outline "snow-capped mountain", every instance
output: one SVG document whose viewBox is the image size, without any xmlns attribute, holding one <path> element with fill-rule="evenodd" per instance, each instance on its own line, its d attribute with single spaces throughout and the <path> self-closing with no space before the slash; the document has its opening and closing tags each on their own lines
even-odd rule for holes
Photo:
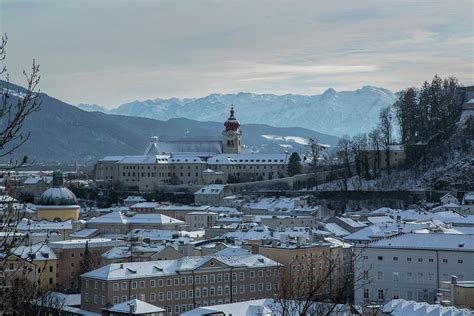
<svg viewBox="0 0 474 316">
<path fill-rule="evenodd" d="M 236 109 L 236 115 L 242 123 L 261 123 L 281 127 L 291 127 L 298 126 L 333 135 L 354 134 L 361 132 L 368 132 L 378 121 L 379 110 L 383 107 L 393 104 L 396 97 L 393 93 L 386 89 L 370 86 L 364 86 L 363 88 L 352 91 L 344 91 L 338 92 L 331 88 L 320 95 L 292 95 L 255 94 L 242 92 L 235 94 L 212 94 L 206 97 L 191 99 L 158 99 L 132 102 L 121 105 L 114 109 L 110 110 L 110 113 L 123 115 L 144 117 L 162 120 L 181 117 L 203 121 L 210 121 L 223 122 L 227 118 L 230 104 L 233 104 Z M 87 110 L 84 106 L 80 108 Z"/>
<path fill-rule="evenodd" d="M 87 104 L 81 103 L 75 106 L 85 111 L 90 112 L 97 112 L 108 113 L 108 109 L 105 108 L 105 107 L 95 104 Z"/>
</svg>

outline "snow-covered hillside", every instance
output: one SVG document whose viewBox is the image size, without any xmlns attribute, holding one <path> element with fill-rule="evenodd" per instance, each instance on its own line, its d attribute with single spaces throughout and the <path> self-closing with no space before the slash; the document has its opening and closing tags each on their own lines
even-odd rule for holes
<svg viewBox="0 0 474 316">
<path fill-rule="evenodd" d="M 159 99 L 133 102 L 124 104 L 110 111 L 110 113 L 124 115 L 145 117 L 163 120 L 172 118 L 181 117 L 204 121 L 210 121 L 223 122 L 227 117 L 230 104 L 235 105 L 237 118 L 243 123 L 261 123 L 281 127 L 302 127 L 325 133 L 339 136 L 345 134 L 353 135 L 360 132 L 367 132 L 376 124 L 380 108 L 393 104 L 396 97 L 393 93 L 385 89 L 371 86 L 364 86 L 363 88 L 353 91 L 345 91 L 337 92 L 333 89 L 329 89 L 320 95 L 281 95 L 244 93 L 230 94 L 212 94 L 205 97 L 193 99 Z M 81 108 L 88 110 L 83 104 Z M 99 110 L 95 106 L 93 110 Z"/>
</svg>

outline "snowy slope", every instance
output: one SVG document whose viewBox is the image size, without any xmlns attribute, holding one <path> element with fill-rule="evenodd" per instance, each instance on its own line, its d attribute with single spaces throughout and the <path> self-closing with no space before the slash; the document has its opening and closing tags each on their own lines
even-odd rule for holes
<svg viewBox="0 0 474 316">
<path fill-rule="evenodd" d="M 210 121 L 223 122 L 227 117 L 230 104 L 234 104 L 237 116 L 241 123 L 260 123 L 281 127 L 289 127 L 298 126 L 329 134 L 338 135 L 348 134 L 353 135 L 360 132 L 367 132 L 376 124 L 379 111 L 382 107 L 390 105 L 395 101 L 395 95 L 386 89 L 368 86 L 354 91 L 345 91 L 337 92 L 333 89 L 329 89 L 320 95 L 281 95 L 244 93 L 230 94 L 212 94 L 205 97 L 193 99 L 160 99 L 129 102 L 110 111 L 114 114 L 145 117 L 163 120 L 180 117 L 188 118 L 203 121 Z"/>
</svg>

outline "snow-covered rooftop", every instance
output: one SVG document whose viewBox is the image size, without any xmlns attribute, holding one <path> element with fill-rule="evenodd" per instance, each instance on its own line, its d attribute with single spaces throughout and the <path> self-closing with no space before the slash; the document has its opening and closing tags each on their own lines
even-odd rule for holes
<svg viewBox="0 0 474 316">
<path fill-rule="evenodd" d="M 41 181 L 45 183 L 45 184 L 49 184 L 52 182 L 53 178 L 52 176 L 46 176 L 40 177 L 34 176 L 36 177 L 30 177 L 26 179 L 25 180 L 23 183 L 25 185 L 34 185 L 40 182 Z"/>
<path fill-rule="evenodd" d="M 180 220 L 164 215 L 156 213 L 150 214 L 139 214 L 141 213 L 133 214 L 125 214 L 121 212 L 112 212 L 92 219 L 88 221 L 88 223 L 95 224 L 99 223 L 102 224 L 148 224 L 152 223 L 161 224 L 184 224 L 184 222 Z"/>
<path fill-rule="evenodd" d="M 42 242 L 36 244 L 29 246 L 20 246 L 16 247 L 13 251 L 14 254 L 25 259 L 40 260 L 53 260 L 58 259 L 50 246 Z"/>
<path fill-rule="evenodd" d="M 40 221 L 35 221 L 27 219 L 23 219 L 18 223 L 17 228 L 20 231 L 43 230 L 72 230 L 72 222 L 73 221 L 69 220 L 62 222 L 52 222 L 44 220 Z"/>
<path fill-rule="evenodd" d="M 325 229 L 332 233 L 336 236 L 339 237 L 343 237 L 351 234 L 349 232 L 335 223 L 325 223 L 324 225 Z"/>
<path fill-rule="evenodd" d="M 235 267 L 251 267 L 255 268 L 262 267 L 276 267 L 280 264 L 259 254 L 252 254 L 248 255 L 222 256 L 217 255 L 207 256 L 193 256 L 185 257 L 175 260 L 145 261 L 147 262 L 132 262 L 113 264 L 108 265 L 82 275 L 86 277 L 105 280 L 116 280 L 134 278 L 141 278 L 174 275 L 178 275 L 180 272 L 196 270 L 203 265 L 213 260 L 224 265 Z"/>
<path fill-rule="evenodd" d="M 136 202 L 136 203 L 140 202 L 144 202 L 147 200 L 142 196 L 128 196 L 125 200 L 124 198 L 124 202 Z"/>
<path fill-rule="evenodd" d="M 123 241 L 108 239 L 110 238 L 94 238 L 92 239 L 75 239 L 59 241 L 51 242 L 49 244 L 51 248 L 69 249 L 76 248 L 84 248 L 87 242 L 88 248 L 105 247 L 112 247 L 124 244 Z"/>
<path fill-rule="evenodd" d="M 156 208 L 156 207 L 161 204 L 157 202 L 142 202 L 134 204 L 129 208 L 133 209 L 140 208 Z"/>
<path fill-rule="evenodd" d="M 123 314 L 128 314 L 132 311 L 132 315 L 149 314 L 165 312 L 163 308 L 153 305 L 137 299 L 133 299 L 128 301 L 117 304 L 108 309 L 108 311 Z"/>
<path fill-rule="evenodd" d="M 431 304 L 423 302 L 409 301 L 401 299 L 393 299 L 384 305 L 382 309 L 383 312 L 395 316 L 417 316 L 421 315 L 452 316 L 472 316 L 473 312 L 467 309 L 463 309 L 451 306 L 442 306 L 438 304 Z"/>
<path fill-rule="evenodd" d="M 217 195 L 221 194 L 225 187 L 225 185 L 219 184 L 210 184 L 212 185 L 208 185 L 201 188 L 194 193 L 196 195 Z"/>
<path fill-rule="evenodd" d="M 219 155 L 213 156 L 208 159 L 208 164 L 211 165 L 242 164 L 253 164 L 251 165 L 259 164 L 264 165 L 273 164 L 275 165 L 286 164 L 289 157 L 287 154 L 221 154 Z"/>
<path fill-rule="evenodd" d="M 368 243 L 366 247 L 373 248 L 394 248 L 413 249 L 436 250 L 446 250 L 468 252 L 474 252 L 474 235 L 454 234 L 442 234 L 436 233 L 426 234 L 408 233 L 381 239 Z"/>
</svg>

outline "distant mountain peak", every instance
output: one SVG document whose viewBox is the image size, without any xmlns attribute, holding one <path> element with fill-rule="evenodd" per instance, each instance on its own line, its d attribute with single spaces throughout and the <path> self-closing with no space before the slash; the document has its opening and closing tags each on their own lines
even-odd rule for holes
<svg viewBox="0 0 474 316">
<path fill-rule="evenodd" d="M 216 93 L 210 94 L 204 97 L 184 99 L 177 98 L 136 101 L 123 104 L 107 113 L 130 116 L 134 116 L 165 120 L 182 117 L 202 121 L 208 121 L 223 122 L 227 117 L 230 104 L 234 104 L 236 108 L 236 115 L 243 124 L 259 123 L 282 127 L 298 126 L 335 135 L 352 135 L 363 132 L 368 132 L 376 123 L 380 109 L 392 104 L 397 97 L 388 90 L 383 88 L 367 85 L 353 91 L 345 91 L 337 92 L 334 88 L 329 88 L 320 95 L 309 95 L 287 94 L 283 95 L 265 94 L 256 94 L 248 92 L 226 93 L 227 94 Z"/>
<path fill-rule="evenodd" d="M 330 88 L 325 91 L 324 92 L 320 97 L 321 100 L 326 100 L 331 99 L 335 97 L 337 93 L 335 89 L 331 88 Z"/>
</svg>

